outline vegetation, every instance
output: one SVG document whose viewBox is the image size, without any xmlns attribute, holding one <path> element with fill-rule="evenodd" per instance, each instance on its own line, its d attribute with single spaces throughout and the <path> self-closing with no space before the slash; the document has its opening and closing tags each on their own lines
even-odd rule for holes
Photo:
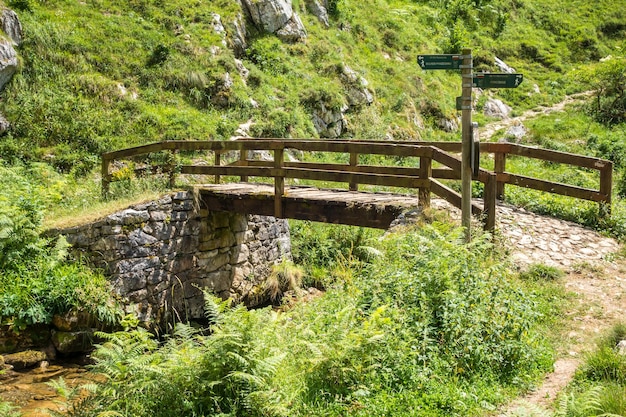
<svg viewBox="0 0 626 417">
<path fill-rule="evenodd" d="M 620 416 L 626 415 L 626 355 L 619 352 L 618 342 L 626 340 L 626 326 L 622 323 L 614 326 L 599 342 L 596 350 L 589 354 L 582 368 L 578 370 L 574 381 L 571 385 L 568 392 L 562 396 L 559 405 L 559 416 L 570 417 Z"/>
<path fill-rule="evenodd" d="M 105 336 L 107 340 L 94 355 L 97 361 L 94 370 L 109 376 L 104 384 L 92 387 L 93 394 L 76 404 L 70 416 L 94 416 L 105 412 L 123 415 L 179 416 L 223 415 L 238 416 L 298 416 L 381 415 L 392 412 L 396 416 L 421 414 L 432 416 L 468 416 L 491 410 L 511 393 L 528 386 L 551 365 L 551 351 L 538 332 L 545 306 L 533 295 L 535 290 L 514 279 L 494 256 L 488 238 L 479 239 L 471 246 L 464 245 L 462 231 L 440 224 L 386 237 L 380 244 L 381 256 L 349 273 L 350 279 L 336 284 L 324 296 L 282 314 L 269 309 L 249 311 L 240 306 L 232 308 L 208 295 L 206 314 L 212 324 L 209 337 L 183 325 L 161 346 L 142 329 Z"/>
<path fill-rule="evenodd" d="M 117 322 L 120 310 L 110 292 L 104 276 L 94 272 L 79 263 L 67 262 L 67 244 L 63 238 L 53 239 L 40 236 L 43 213 L 43 201 L 47 198 L 52 198 L 48 193 L 52 190 L 38 189 L 41 185 L 27 179 L 33 172 L 24 168 L 19 176 L 16 171 L 0 167 L 0 182 L 2 189 L 7 193 L 0 196 L 0 325 L 8 325 L 18 331 L 29 325 L 50 322 L 54 314 L 67 312 L 72 309 L 81 309 L 92 313 L 104 323 L 113 324 Z"/>
<path fill-rule="evenodd" d="M 595 90 L 588 103 L 527 122 L 529 144 L 609 158 L 616 163 L 615 203 L 611 217 L 601 218 L 594 204 L 508 187 L 506 200 L 538 212 L 564 217 L 626 239 L 626 154 L 624 78 L 625 0 L 573 1 L 541 0 L 329 0 L 330 28 L 325 28 L 306 10 L 304 0 L 292 1 L 309 32 L 305 42 L 289 44 L 249 27 L 248 46 L 237 58 L 214 26 L 216 12 L 228 31 L 240 12 L 237 2 L 224 0 L 160 2 L 141 0 L 8 0 L 0 3 L 16 10 L 25 29 L 18 72 L 1 93 L 0 109 L 12 125 L 0 138 L 0 323 L 20 329 L 29 324 L 48 322 L 54 313 L 84 307 L 105 321 L 119 320 L 119 312 L 101 274 L 67 258 L 65 242 L 41 235 L 45 225 L 64 225 L 68 218 L 87 218 L 129 200 L 147 198 L 163 189 L 164 180 L 135 179 L 128 168 L 112 186 L 112 202 L 99 202 L 97 166 L 100 152 L 161 140 L 229 139 L 240 124 L 251 121 L 251 136 L 317 137 L 311 114 L 318 105 L 335 111 L 349 103 L 340 73 L 347 65 L 368 81 L 375 103 L 348 109 L 345 137 L 406 140 L 458 140 L 459 132 L 446 132 L 440 125 L 457 119 L 453 98 L 459 93 L 460 77 L 454 72 L 418 70 L 414 57 L 422 53 L 454 53 L 471 46 L 478 71 L 495 71 L 495 55 L 526 76 L 519 89 L 484 92 L 478 107 L 489 97 L 500 98 L 514 108 L 514 113 L 559 102 L 568 94 Z M 388 237 L 363 229 L 339 229 L 300 223 L 293 227 L 295 263 L 305 269 L 304 283 L 327 288 L 327 295 L 285 313 L 230 307 L 208 297 L 207 308 L 211 336 L 182 325 L 162 344 L 140 329 L 109 335 L 98 352 L 95 370 L 109 377 L 86 398 L 64 387 L 67 395 L 83 399 L 70 407 L 70 415 L 192 415 L 300 416 L 379 415 L 476 416 L 530 385 L 551 366 L 548 331 L 540 326 L 558 318 L 558 284 L 559 272 L 539 264 L 518 280 L 483 238 L 468 247 L 460 242 L 460 233 L 443 224 Z M 622 363 L 608 344 L 589 360 L 570 395 L 562 400 L 563 416 L 594 415 L 580 410 L 605 398 L 623 402 Z M 587 187 L 598 183 L 590 172 L 510 157 L 507 170 Z M 286 264 L 279 267 L 266 291 L 277 296 L 300 281 L 299 268 Z M 0 415 L 15 412 L 0 402 Z M 603 412 L 623 413 L 607 406 Z"/>
</svg>

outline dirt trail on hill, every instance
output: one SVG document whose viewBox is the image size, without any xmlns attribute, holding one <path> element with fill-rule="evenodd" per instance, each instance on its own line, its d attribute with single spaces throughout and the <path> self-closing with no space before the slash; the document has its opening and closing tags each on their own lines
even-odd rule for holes
<svg viewBox="0 0 626 417">
<path fill-rule="evenodd" d="M 566 96 L 564 100 L 552 106 L 548 107 L 540 106 L 530 110 L 525 111 L 521 116 L 503 119 L 499 121 L 493 122 L 483 127 L 479 127 L 479 134 L 481 141 L 488 141 L 499 131 L 510 127 L 519 125 L 528 119 L 530 119 L 555 112 L 563 112 L 567 106 L 577 103 L 582 102 L 587 98 L 594 94 L 593 90 L 584 92 Z"/>
<path fill-rule="evenodd" d="M 565 311 L 566 320 L 563 328 L 558 330 L 564 343 L 558 348 L 554 371 L 546 376 L 542 384 L 533 391 L 502 408 L 495 414 L 499 417 L 530 416 L 545 415 L 554 405 L 554 400 L 572 379 L 576 370 L 584 359 L 584 355 L 594 349 L 597 337 L 617 322 L 626 320 L 626 261 L 615 256 L 621 249 L 616 241 L 573 223 L 534 214 L 518 208 L 502 204 L 498 208 L 499 230 L 504 243 L 509 249 L 513 260 L 521 269 L 536 263 L 559 267 L 567 273 L 563 280 L 567 290 L 575 295 Z M 525 112 L 521 116 L 491 123 L 480 130 L 481 140 L 488 140 L 497 132 L 538 116 L 565 110 L 566 106 L 582 101 L 594 92 L 585 92 L 569 96 L 563 101 L 551 107 L 541 107 Z"/>
</svg>

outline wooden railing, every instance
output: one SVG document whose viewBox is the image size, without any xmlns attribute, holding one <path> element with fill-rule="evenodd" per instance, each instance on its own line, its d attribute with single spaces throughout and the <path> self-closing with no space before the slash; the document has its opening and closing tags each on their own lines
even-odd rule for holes
<svg viewBox="0 0 626 417">
<path fill-rule="evenodd" d="M 611 161 L 593 157 L 508 143 L 480 143 L 480 153 L 493 154 L 494 164 L 494 171 L 497 176 L 497 186 L 496 195 L 498 199 L 504 199 L 505 185 L 508 184 L 599 203 L 601 208 L 600 212 L 606 215 L 610 214 L 612 198 L 613 166 Z M 590 189 L 512 173 L 506 171 L 506 162 L 509 155 L 535 159 L 598 171 L 599 175 L 599 189 Z M 428 144 L 448 152 L 461 153 L 461 142 L 417 142 L 421 144 Z M 445 169 L 433 170 L 433 177 L 443 179 L 459 179 L 458 175 L 453 171 Z"/>
<path fill-rule="evenodd" d="M 392 142 L 345 140 L 338 141 L 240 138 L 234 141 L 167 141 L 106 153 L 102 157 L 102 180 L 103 194 L 107 196 L 110 182 L 114 180 L 109 168 L 112 162 L 157 152 L 168 151 L 173 155 L 168 164 L 160 167 L 161 171 L 169 174 L 170 186 L 174 186 L 177 174 L 212 175 L 218 184 L 223 176 L 238 176 L 243 183 L 250 177 L 273 178 L 275 191 L 274 196 L 274 212 L 277 217 L 282 217 L 282 201 L 286 179 L 298 179 L 345 183 L 350 190 L 357 191 L 360 184 L 418 189 L 419 206 L 429 207 L 431 193 L 438 195 L 457 207 L 461 207 L 461 195 L 442 183 L 437 179 L 461 179 L 461 161 L 450 153 L 460 153 L 461 142 Z M 472 212 L 476 215 L 482 215 L 486 229 L 491 230 L 495 227 L 495 213 L 496 199 L 503 197 L 506 184 L 514 185 L 601 203 L 602 213 L 610 213 L 613 164 L 607 160 L 513 144 L 483 143 L 477 145 L 482 153 L 494 154 L 494 172 L 477 167 L 474 171 L 474 180 L 484 183 L 483 208 L 473 203 Z M 509 155 L 514 155 L 570 165 L 600 171 L 599 189 L 589 189 L 506 172 L 506 160 Z M 336 153 L 349 154 L 349 163 L 322 163 L 285 161 L 285 150 Z M 359 163 L 359 155 L 381 155 L 399 158 L 419 158 L 419 165 L 406 167 L 394 165 L 367 165 Z M 180 165 L 176 163 L 176 152 L 209 151 L 214 153 L 213 165 Z M 248 151 L 268 151 L 273 153 L 273 160 L 268 161 L 248 159 Z M 228 153 L 233 162 L 222 166 L 223 156 Z M 433 169 L 433 161 L 439 164 Z"/>
<path fill-rule="evenodd" d="M 170 175 L 170 185 L 174 185 L 177 174 L 212 175 L 218 183 L 222 176 L 238 176 L 243 183 L 250 177 L 274 178 L 274 215 L 282 218 L 282 202 L 286 179 L 297 179 L 345 183 L 350 190 L 357 191 L 360 184 L 414 189 L 418 189 L 418 199 L 420 207 L 430 207 L 430 193 L 438 195 L 457 207 L 461 208 L 461 195 L 433 178 L 433 161 L 460 175 L 461 165 L 460 160 L 435 147 L 407 142 L 397 143 L 354 141 L 293 140 L 269 139 L 242 139 L 234 141 L 167 141 L 106 153 L 102 157 L 102 180 L 103 194 L 108 195 L 110 182 L 114 180 L 109 168 L 112 162 L 157 152 L 168 151 L 173 153 L 195 151 L 210 151 L 214 153 L 213 165 L 177 165 L 174 156 L 168 165 L 159 168 Z M 495 208 L 496 174 L 480 169 L 475 178 L 485 184 L 484 203 L 483 207 L 474 204 L 471 211 L 477 215 L 484 215 L 485 228 L 492 230 L 495 226 Z M 349 164 L 332 163 L 294 162 L 285 161 L 285 153 L 287 149 L 298 151 L 337 153 L 349 154 Z M 402 158 L 419 158 L 419 167 L 405 167 L 394 165 L 359 165 L 359 155 L 381 155 Z M 273 153 L 273 161 L 252 160 L 248 158 L 248 151 L 269 151 Z M 223 154 L 235 152 L 230 164 L 222 165 Z"/>
</svg>

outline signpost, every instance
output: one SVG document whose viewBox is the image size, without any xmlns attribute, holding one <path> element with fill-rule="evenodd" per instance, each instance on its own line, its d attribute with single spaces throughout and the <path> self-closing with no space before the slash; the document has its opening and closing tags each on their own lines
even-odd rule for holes
<svg viewBox="0 0 626 417">
<path fill-rule="evenodd" d="M 478 73 L 473 75 L 473 87 L 485 89 L 490 88 L 517 88 L 523 81 L 523 74 L 493 73 Z"/>
<path fill-rule="evenodd" d="M 423 70 L 459 69 L 462 63 L 463 57 L 462 55 L 446 54 L 440 55 L 419 55 L 417 59 L 419 65 Z"/>
<path fill-rule="evenodd" d="M 476 153 L 471 151 L 478 146 L 473 138 L 476 127 L 472 122 L 472 88 L 486 89 L 491 88 L 516 88 L 523 82 L 523 74 L 493 73 L 473 73 L 473 59 L 471 49 L 464 49 L 461 54 L 421 55 L 417 57 L 418 65 L 424 70 L 461 70 L 462 80 L 462 95 L 456 99 L 456 109 L 462 111 L 462 154 L 461 158 L 462 204 L 462 225 L 465 229 L 466 239 L 469 243 L 471 239 L 471 183 L 473 171 L 478 171 L 478 165 L 472 158 L 477 158 Z"/>
</svg>

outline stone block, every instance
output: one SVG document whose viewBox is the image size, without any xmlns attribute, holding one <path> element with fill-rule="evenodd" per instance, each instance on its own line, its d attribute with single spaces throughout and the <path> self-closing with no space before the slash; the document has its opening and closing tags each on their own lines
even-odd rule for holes
<svg viewBox="0 0 626 417">
<path fill-rule="evenodd" d="M 223 254 L 218 254 L 212 258 L 197 259 L 197 266 L 202 269 L 202 271 L 206 272 L 210 272 L 215 271 L 229 263 L 231 256 L 227 253 Z"/>
<path fill-rule="evenodd" d="M 188 220 L 189 216 L 189 213 L 185 211 L 173 211 L 171 215 L 171 220 L 174 221 L 183 221 Z"/>
<path fill-rule="evenodd" d="M 175 211 L 193 211 L 194 209 L 194 205 L 193 200 L 177 200 L 173 202 L 172 206 L 172 210 Z"/>
<path fill-rule="evenodd" d="M 135 247 L 152 245 L 158 242 L 158 239 L 146 233 L 143 230 L 137 229 L 131 232 L 128 236 L 129 243 Z"/>
<path fill-rule="evenodd" d="M 193 200 L 193 194 L 190 192 L 186 191 L 182 191 L 174 194 L 170 199 L 174 202 L 179 202 L 185 200 Z"/>
<path fill-rule="evenodd" d="M 238 264 L 247 261 L 250 255 L 250 251 L 247 245 L 240 245 L 239 246 L 234 248 L 232 255 L 231 261 L 231 264 Z"/>
<path fill-rule="evenodd" d="M 209 241 L 203 242 L 200 243 L 198 249 L 201 251 L 210 251 L 215 249 L 231 247 L 236 244 L 236 240 L 233 234 L 228 231 L 225 231 L 218 237 Z"/>
<path fill-rule="evenodd" d="M 230 229 L 234 232 L 243 232 L 247 230 L 248 228 L 248 220 L 246 216 L 239 214 L 234 214 L 230 219 Z"/>
<path fill-rule="evenodd" d="M 128 225 L 139 224 L 146 221 L 150 218 L 148 211 L 144 210 L 140 211 L 132 209 L 126 209 L 126 210 L 113 214 L 107 217 L 106 221 L 108 225 L 113 225 L 117 224 Z"/>
<path fill-rule="evenodd" d="M 59 331 L 67 331 L 65 332 L 82 330 L 92 328 L 96 321 L 95 318 L 89 313 L 85 311 L 78 311 L 74 310 L 61 315 L 54 315 L 52 319 L 52 325 Z"/>
<path fill-rule="evenodd" d="M 160 211 L 149 211 L 150 220 L 152 221 L 159 222 L 165 221 L 169 219 L 169 212 L 158 210 Z"/>
<path fill-rule="evenodd" d="M 117 235 L 122 233 L 122 226 L 120 225 L 103 225 L 101 229 L 101 234 L 106 236 L 111 235 Z"/>
</svg>

